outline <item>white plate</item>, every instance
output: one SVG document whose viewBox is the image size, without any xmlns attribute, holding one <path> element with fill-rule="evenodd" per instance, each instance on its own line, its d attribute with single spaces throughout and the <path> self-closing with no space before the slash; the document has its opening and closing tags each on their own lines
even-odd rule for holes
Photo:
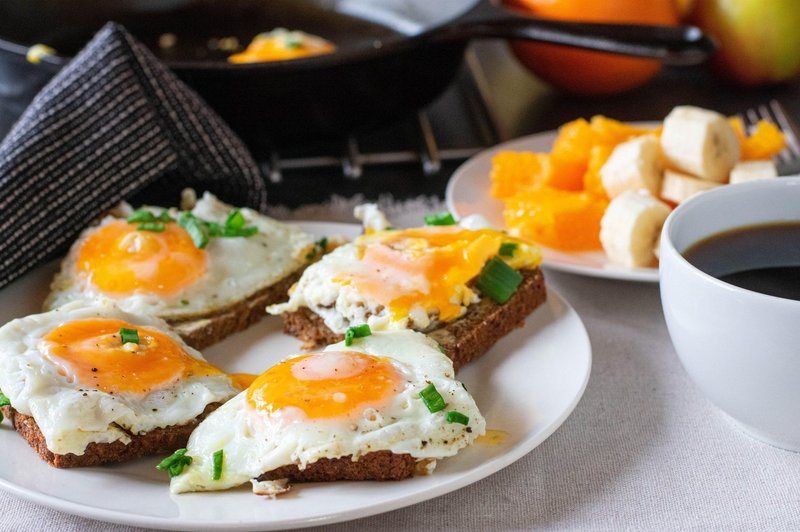
<svg viewBox="0 0 800 532">
<path fill-rule="evenodd" d="M 462 164 L 454 173 L 448 183 L 446 191 L 446 202 L 449 210 L 455 215 L 462 217 L 472 214 L 481 214 L 491 221 L 496 227 L 504 227 L 503 213 L 503 203 L 490 195 L 490 174 L 492 157 L 500 151 L 508 150 L 515 151 L 549 152 L 558 132 L 552 131 L 523 137 L 503 143 L 479 153 Z M 564 252 L 542 247 L 543 257 L 543 266 L 557 270 L 591 276 L 632 281 L 658 282 L 658 268 L 626 268 L 609 262 L 602 251 L 588 252 Z"/>
<path fill-rule="evenodd" d="M 488 428 L 507 432 L 505 442 L 498 445 L 479 444 L 465 450 L 457 456 L 440 462 L 433 475 L 396 482 L 376 483 L 363 482 L 302 484 L 276 501 L 257 497 L 247 488 L 225 492 L 170 495 L 167 476 L 155 470 L 156 456 L 121 465 L 61 470 L 47 466 L 5 422 L 0 430 L 0 441 L 4 451 L 0 466 L 0 487 L 20 497 L 62 511 L 104 521 L 168 529 L 214 530 L 270 530 L 337 522 L 372 515 L 421 502 L 473 483 L 511 464 L 536 447 L 558 428 L 576 406 L 587 384 L 591 365 L 591 350 L 586 330 L 574 310 L 556 293 L 550 289 L 548 301 L 526 320 L 526 325 L 499 341 L 490 352 L 461 371 L 459 375 L 475 398 L 487 420 Z M 299 350 L 299 341 L 282 334 L 279 318 L 269 318 L 205 351 L 208 359 L 231 372 L 260 372 L 275 362 Z M 0 323 L 37 311 L 56 265 L 37 269 L 0 292 Z M 358 229 L 356 225 L 340 224 L 302 223 L 303 227 L 316 234 L 353 236 Z"/>
</svg>

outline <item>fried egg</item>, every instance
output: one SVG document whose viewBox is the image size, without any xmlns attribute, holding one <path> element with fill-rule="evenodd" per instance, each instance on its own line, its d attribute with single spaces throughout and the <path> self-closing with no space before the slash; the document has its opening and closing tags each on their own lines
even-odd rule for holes
<svg viewBox="0 0 800 532">
<path fill-rule="evenodd" d="M 18 412 L 33 417 L 45 438 L 47 447 L 53 453 L 82 455 L 89 443 L 131 442 L 130 434 L 141 434 L 158 428 L 187 423 L 203 413 L 207 405 L 225 401 L 239 392 L 231 377 L 204 360 L 200 353 L 189 347 L 159 319 L 129 314 L 107 300 L 88 306 L 81 302 L 69 303 L 55 310 L 14 320 L 0 328 L 0 388 Z"/>
<path fill-rule="evenodd" d="M 244 51 L 227 57 L 230 63 L 251 63 L 289 60 L 320 55 L 330 54 L 336 51 L 336 45 L 318 36 L 301 31 L 291 31 L 284 28 L 276 28 L 271 31 L 256 35 Z"/>
<path fill-rule="evenodd" d="M 287 302 L 267 307 L 267 313 L 274 314 L 296 311 L 305 306 L 320 316 L 331 331 L 341 334 L 354 324 L 367 323 L 373 330 L 428 329 L 438 323 L 452 321 L 464 315 L 468 306 L 479 301 L 479 295 L 469 283 L 480 274 L 488 260 L 498 255 L 502 244 L 513 244 L 514 252 L 501 258 L 514 269 L 536 266 L 540 261 L 540 253 L 535 245 L 487 227 L 468 228 L 461 225 L 431 226 L 397 230 L 368 228 L 385 226 L 381 223 L 367 223 L 367 232 L 351 243 L 340 246 L 307 269 L 293 288 Z"/>
<path fill-rule="evenodd" d="M 474 401 L 461 383 L 455 380 L 452 362 L 440 352 L 437 343 L 417 331 L 375 332 L 346 346 L 344 342 L 326 347 L 323 351 L 291 357 L 265 371 L 251 385 L 204 420 L 190 436 L 186 454 L 192 458 L 190 465 L 171 480 L 171 492 L 219 490 L 241 485 L 281 466 L 295 465 L 302 469 L 322 458 L 350 457 L 354 460 L 374 451 L 390 451 L 397 454 L 408 453 L 420 463 L 434 464 L 436 460 L 454 455 L 485 432 L 485 422 Z M 434 387 L 446 404 L 443 409 L 432 413 L 419 394 L 428 387 Z M 214 480 L 214 454 L 223 457 L 219 479 Z M 451 411 L 461 414 L 460 422 L 453 422 Z"/>
<path fill-rule="evenodd" d="M 84 231 L 72 247 L 51 285 L 51 292 L 44 309 L 52 309 L 71 301 L 99 296 L 111 298 L 123 309 L 139 314 L 151 314 L 170 320 L 185 319 L 206 315 L 245 299 L 262 289 L 272 285 L 306 264 L 306 255 L 313 244 L 313 237 L 295 226 L 279 222 L 243 207 L 240 211 L 245 227 L 255 227 L 258 231 L 249 236 L 210 238 L 204 248 L 198 247 L 188 231 L 176 222 L 161 223 L 158 231 L 145 230 L 137 223 L 130 223 L 124 218 L 108 216 L 97 225 Z M 234 209 L 207 192 L 190 211 L 197 219 L 223 225 Z M 148 208 L 156 217 L 166 212 L 173 218 L 180 216 L 176 209 Z"/>
</svg>

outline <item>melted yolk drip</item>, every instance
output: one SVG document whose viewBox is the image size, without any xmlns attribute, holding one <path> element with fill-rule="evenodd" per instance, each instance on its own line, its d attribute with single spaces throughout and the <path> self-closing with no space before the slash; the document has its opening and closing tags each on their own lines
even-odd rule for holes
<svg viewBox="0 0 800 532">
<path fill-rule="evenodd" d="M 170 337 L 155 329 L 133 325 L 117 319 L 94 318 L 69 322 L 54 329 L 43 338 L 42 350 L 51 361 L 58 365 L 61 373 L 84 386 L 110 393 L 125 393 L 143 395 L 155 390 L 162 389 L 178 381 L 190 377 L 222 375 L 222 371 L 209 363 L 191 357 Z M 139 343 L 121 343 L 120 328 L 134 329 L 138 331 Z"/>
<path fill-rule="evenodd" d="M 344 284 L 352 284 L 357 291 L 389 308 L 395 319 L 403 319 L 415 305 L 419 305 L 430 314 L 438 314 L 439 320 L 446 321 L 459 317 L 463 309 L 462 297 L 467 283 L 479 274 L 487 260 L 497 254 L 499 247 L 508 237 L 495 230 L 468 230 L 452 227 L 430 227 L 371 234 L 357 240 L 363 268 L 341 275 L 337 280 Z"/>
<path fill-rule="evenodd" d="M 258 375 L 254 374 L 246 373 L 233 373 L 229 375 L 235 386 L 242 390 L 246 389 L 254 382 Z"/>
<path fill-rule="evenodd" d="M 508 440 L 510 436 L 508 432 L 500 430 L 488 429 L 485 434 L 476 438 L 474 443 L 486 446 L 497 446 L 504 445 Z"/>
<path fill-rule="evenodd" d="M 386 359 L 349 351 L 310 354 L 288 360 L 274 366 L 258 377 L 247 390 L 247 401 L 253 409 L 274 413 L 282 409 L 300 409 L 308 419 L 327 419 L 360 416 L 367 407 L 377 409 L 384 405 L 404 387 L 403 375 Z"/>
<path fill-rule="evenodd" d="M 196 282 L 207 270 L 207 258 L 205 250 L 197 248 L 188 233 L 176 223 L 167 223 L 163 232 L 138 230 L 136 225 L 120 220 L 103 226 L 89 236 L 80 247 L 76 266 L 80 273 L 88 275 L 91 283 L 105 294 L 122 296 L 137 292 L 166 296 L 175 295 Z"/>
</svg>

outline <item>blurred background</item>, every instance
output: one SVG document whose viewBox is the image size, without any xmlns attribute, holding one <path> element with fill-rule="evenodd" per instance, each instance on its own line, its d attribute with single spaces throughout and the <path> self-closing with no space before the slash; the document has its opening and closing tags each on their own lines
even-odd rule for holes
<svg viewBox="0 0 800 532">
<path fill-rule="evenodd" d="M 277 148 L 269 137 L 246 139 L 270 186 L 270 203 L 292 207 L 325 201 L 333 195 L 348 197 L 361 193 L 371 200 L 385 193 L 400 198 L 428 195 L 442 196 L 451 173 L 467 158 L 494 144 L 524 135 L 556 129 L 567 121 L 599 114 L 625 121 L 649 121 L 662 119 L 675 105 L 692 104 L 732 115 L 777 98 L 793 118 L 800 119 L 800 5 L 796 0 L 607 0 L 508 0 L 508 7 L 522 13 L 553 20 L 671 25 L 697 25 L 717 42 L 718 50 L 708 63 L 691 66 L 662 66 L 658 61 L 630 58 L 551 45 L 493 38 L 471 39 L 454 81 L 431 103 L 374 127 L 334 138 L 294 140 Z M 19 51 L 0 46 L 0 137 L 4 136 L 26 105 L 32 89 L 42 84 L 57 68 L 44 59 L 41 78 L 30 73 L 30 64 L 19 65 Z M 0 38 L 9 32 L 0 22 Z M 450 11 L 460 2 L 447 2 Z M 475 2 L 461 2 L 468 7 Z"/>
</svg>

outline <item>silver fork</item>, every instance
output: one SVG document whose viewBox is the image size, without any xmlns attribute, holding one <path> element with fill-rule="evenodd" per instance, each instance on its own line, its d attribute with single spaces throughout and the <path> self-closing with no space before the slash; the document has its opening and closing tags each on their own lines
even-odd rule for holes
<svg viewBox="0 0 800 532">
<path fill-rule="evenodd" d="M 784 135 L 787 145 L 785 149 L 777 155 L 774 159 L 779 175 L 791 175 L 800 173 L 800 127 L 789 115 L 781 103 L 774 99 L 757 107 L 749 109 L 739 115 L 748 131 L 755 127 L 759 120 L 765 120 L 777 125 Z"/>
</svg>

